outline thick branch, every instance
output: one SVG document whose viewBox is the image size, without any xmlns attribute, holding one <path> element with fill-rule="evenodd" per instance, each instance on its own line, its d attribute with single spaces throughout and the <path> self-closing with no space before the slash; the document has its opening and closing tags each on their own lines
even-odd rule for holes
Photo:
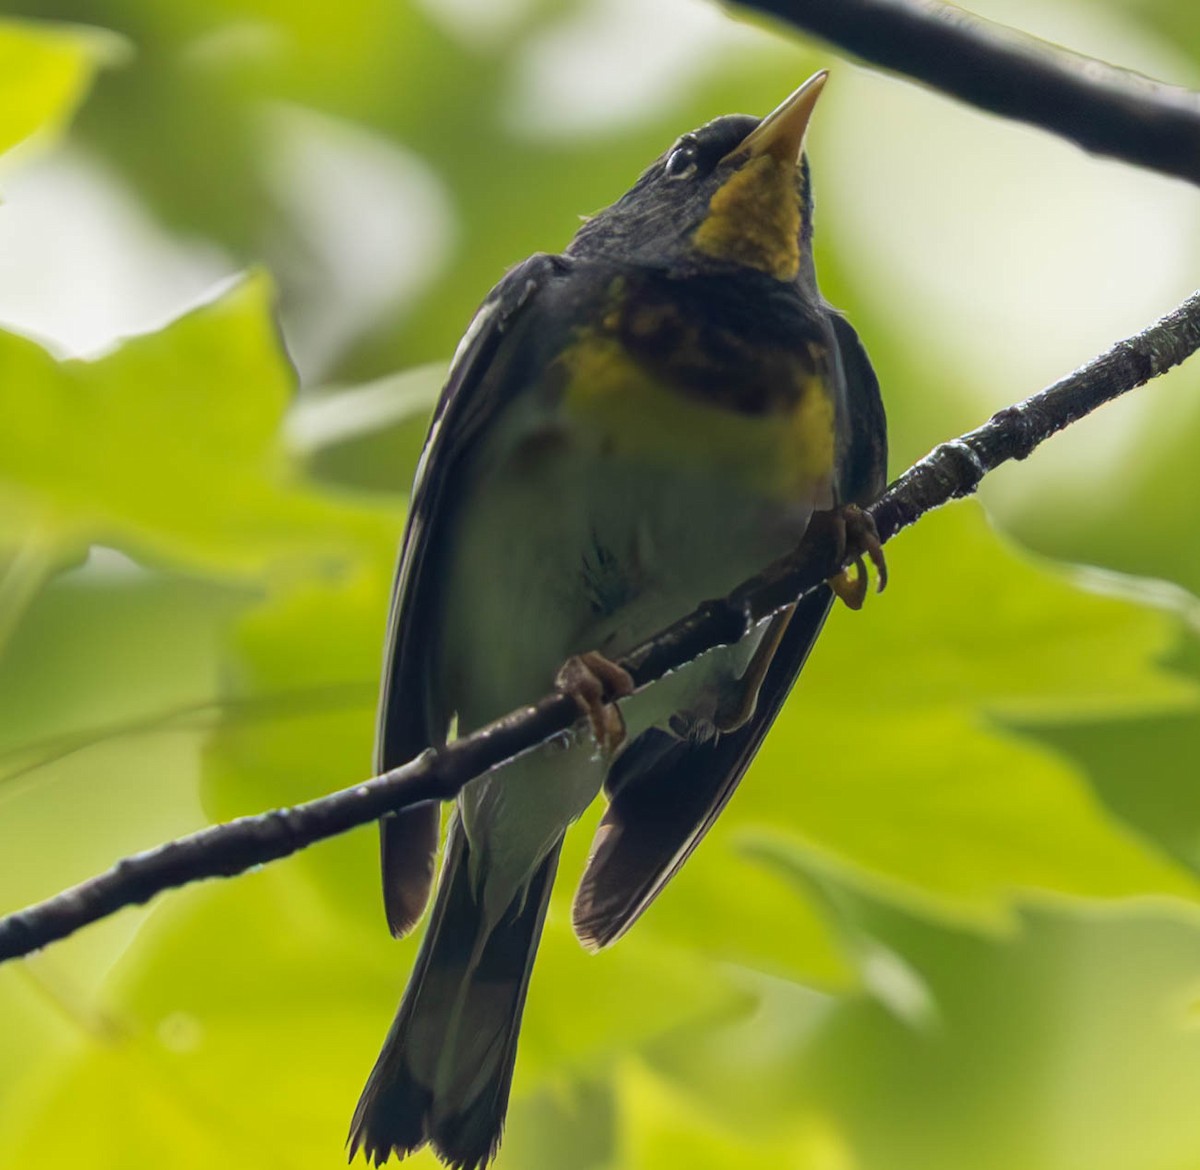
<svg viewBox="0 0 1200 1170">
<path fill-rule="evenodd" d="M 163 890 L 207 878 L 234 875 L 372 821 L 388 812 L 426 801 L 452 799 L 470 779 L 572 728 L 579 713 L 572 698 L 553 693 L 478 732 L 366 782 L 300 805 L 218 825 L 120 861 L 110 870 L 49 899 L 0 920 L 0 961 L 30 953 L 126 906 L 145 902 Z M 1178 364 L 1200 348 L 1200 291 L 1170 315 L 1022 403 L 1001 411 L 982 427 L 938 447 L 899 478 L 869 510 L 885 541 L 929 510 L 975 491 L 984 474 L 1006 461 L 1025 458 L 1042 441 L 1103 404 Z M 813 589 L 837 570 L 833 531 L 814 525 L 802 546 L 721 600 L 708 603 L 633 651 L 622 663 L 641 687 L 712 649 L 738 640 L 757 622 Z"/>
<path fill-rule="evenodd" d="M 743 6 L 769 14 L 827 41 L 862 61 L 912 77 L 982 109 L 1054 132 L 1089 150 L 1200 184 L 1200 95 L 1063 49 L 937 0 L 738 0 Z"/>
</svg>

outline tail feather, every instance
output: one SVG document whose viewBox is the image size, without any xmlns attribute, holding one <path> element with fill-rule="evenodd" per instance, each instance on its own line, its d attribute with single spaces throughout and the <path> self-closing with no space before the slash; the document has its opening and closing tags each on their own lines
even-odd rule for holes
<svg viewBox="0 0 1200 1170">
<path fill-rule="evenodd" d="M 381 1166 L 393 1152 L 402 1157 L 429 1143 L 450 1166 L 476 1170 L 494 1156 L 500 1140 L 510 1090 L 522 1010 L 559 856 L 557 844 L 540 866 L 507 916 L 484 938 L 482 912 L 472 890 L 468 868 L 468 843 L 457 821 L 451 826 L 444 869 L 432 918 L 401 1005 L 355 1111 L 349 1140 L 351 1160 L 360 1148 L 375 1166 Z"/>
</svg>

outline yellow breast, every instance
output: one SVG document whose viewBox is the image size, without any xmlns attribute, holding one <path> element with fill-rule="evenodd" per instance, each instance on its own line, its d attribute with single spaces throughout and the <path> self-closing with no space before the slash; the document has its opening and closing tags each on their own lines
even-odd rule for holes
<svg viewBox="0 0 1200 1170">
<path fill-rule="evenodd" d="M 706 398 L 671 385 L 668 377 L 648 371 L 617 338 L 600 329 L 585 329 L 557 360 L 564 383 L 564 411 L 578 433 L 596 439 L 602 451 L 635 461 L 678 466 L 681 470 L 724 478 L 732 489 L 783 501 L 793 500 L 825 506 L 831 498 L 835 444 L 835 410 L 826 379 L 798 360 L 788 373 L 795 382 L 770 410 L 756 413 L 730 408 L 737 398 L 736 386 Z"/>
</svg>

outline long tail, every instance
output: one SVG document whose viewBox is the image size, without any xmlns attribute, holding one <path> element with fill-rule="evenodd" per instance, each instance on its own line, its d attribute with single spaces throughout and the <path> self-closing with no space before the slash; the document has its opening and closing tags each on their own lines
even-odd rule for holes
<svg viewBox="0 0 1200 1170">
<path fill-rule="evenodd" d="M 507 916 L 483 939 L 483 919 L 468 876 L 468 842 L 456 819 L 449 832 L 446 860 L 433 915 L 402 1002 L 355 1111 L 349 1140 L 351 1160 L 360 1147 L 376 1167 L 382 1165 L 393 1152 L 402 1157 L 429 1143 L 448 1165 L 475 1170 L 496 1155 L 509 1095 L 522 1011 L 562 842 L 546 857 Z"/>
</svg>

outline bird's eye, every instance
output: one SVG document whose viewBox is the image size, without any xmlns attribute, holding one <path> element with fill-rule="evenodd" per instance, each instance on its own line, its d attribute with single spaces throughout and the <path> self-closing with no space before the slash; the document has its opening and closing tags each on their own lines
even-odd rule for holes
<svg viewBox="0 0 1200 1170">
<path fill-rule="evenodd" d="M 668 156 L 663 171 L 668 179 L 681 180 L 690 178 L 696 174 L 698 167 L 696 147 L 688 142 L 675 147 Z"/>
</svg>

